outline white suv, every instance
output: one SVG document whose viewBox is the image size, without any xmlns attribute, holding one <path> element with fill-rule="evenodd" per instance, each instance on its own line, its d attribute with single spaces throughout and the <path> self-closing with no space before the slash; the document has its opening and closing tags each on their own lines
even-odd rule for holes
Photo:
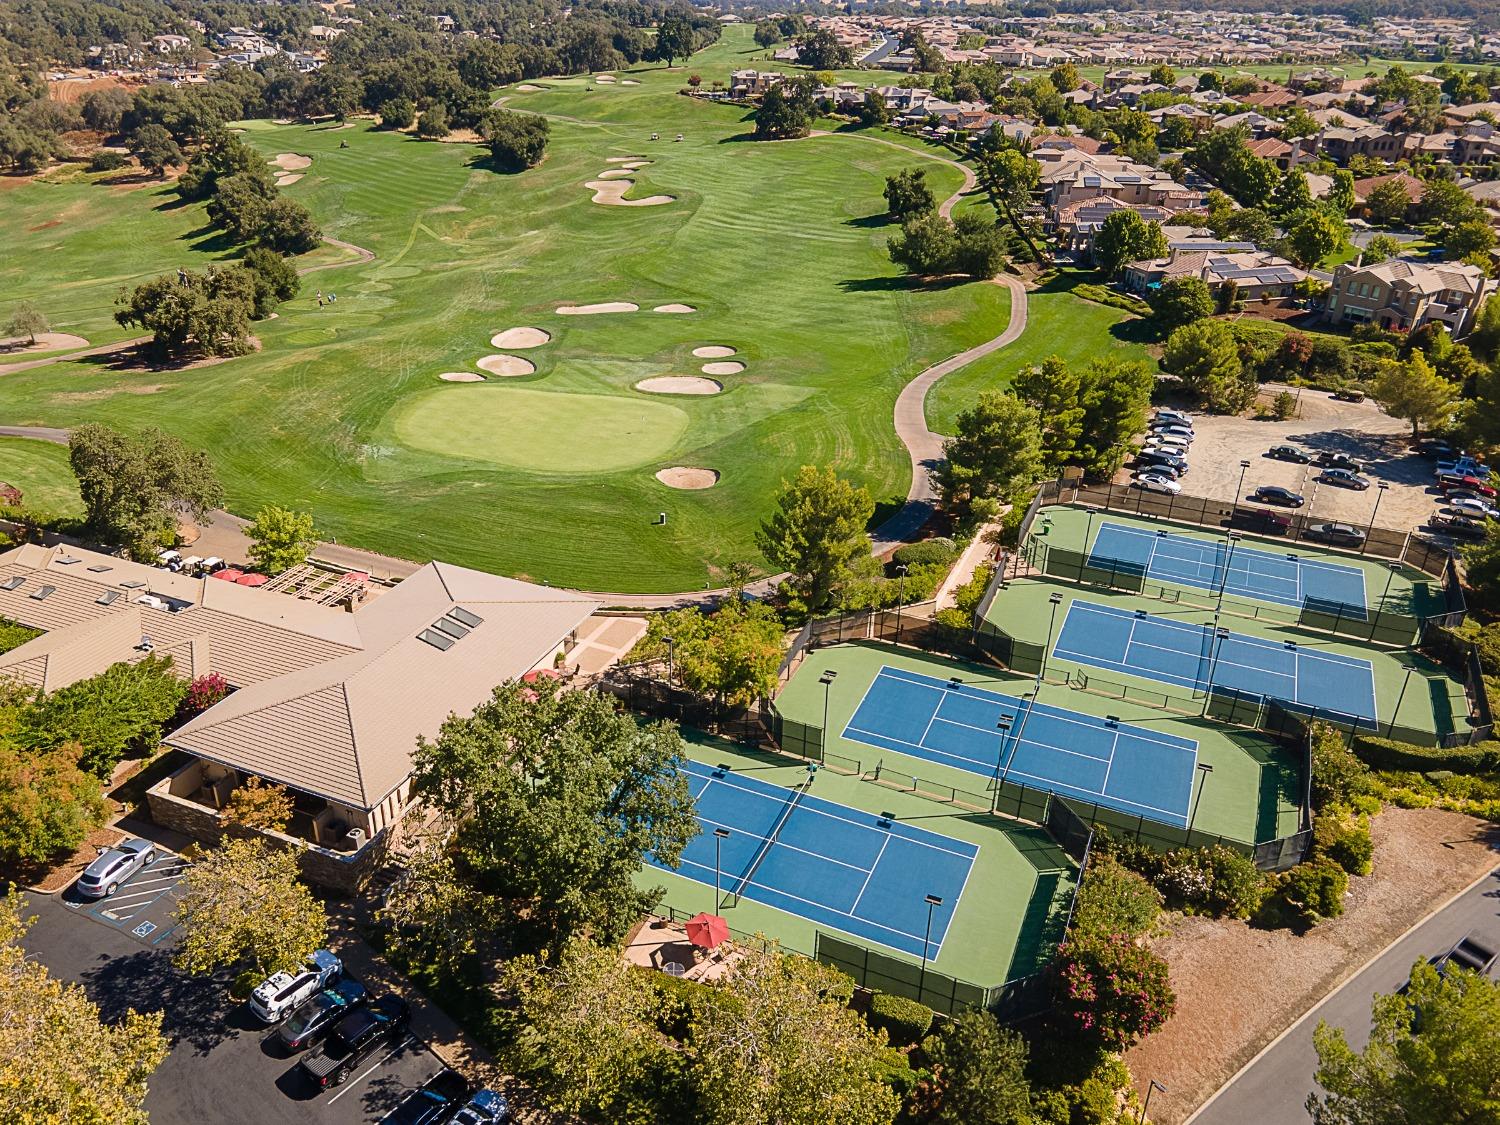
<svg viewBox="0 0 1500 1125">
<path fill-rule="evenodd" d="M 250 1009 L 260 1020 L 268 1024 L 277 1023 L 288 1015 L 296 1006 L 322 989 L 338 981 L 342 973 L 342 962 L 328 950 L 318 950 L 309 957 L 305 965 L 297 973 L 277 972 L 253 989 L 249 1002 Z"/>
</svg>

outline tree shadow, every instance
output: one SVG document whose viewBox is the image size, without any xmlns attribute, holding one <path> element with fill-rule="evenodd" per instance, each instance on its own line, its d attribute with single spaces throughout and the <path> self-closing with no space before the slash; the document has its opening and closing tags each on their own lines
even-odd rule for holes
<svg viewBox="0 0 1500 1125">
<path fill-rule="evenodd" d="M 893 276 L 856 279 L 847 279 L 838 283 L 843 292 L 881 292 L 904 291 L 941 292 L 974 282 L 976 279 L 967 276 L 947 275 L 931 278 L 914 275 L 897 275 Z"/>
<path fill-rule="evenodd" d="M 844 225 L 853 227 L 869 229 L 877 229 L 894 225 L 894 221 L 888 213 L 879 213 L 872 215 L 845 220 Z"/>
<path fill-rule="evenodd" d="M 205 1055 L 221 1043 L 254 1030 L 244 1006 L 226 999 L 230 973 L 219 973 L 210 978 L 192 977 L 175 968 L 164 950 L 143 950 L 121 957 L 112 957 L 81 975 L 90 997 L 99 1005 L 101 1018 L 107 1023 L 118 1023 L 130 1009 L 139 1012 L 163 1011 L 163 1032 L 175 1041 L 187 1043 L 200 1055 Z"/>
<path fill-rule="evenodd" d="M 159 212 L 170 212 L 184 208 L 197 201 L 187 199 L 174 193 L 171 197 L 157 204 L 153 209 Z"/>
<path fill-rule="evenodd" d="M 1155 322 L 1147 318 L 1126 314 L 1128 318 L 1117 322 L 1109 327 L 1109 335 L 1122 342 L 1142 346 L 1161 344 L 1163 337 L 1160 328 Z"/>
<path fill-rule="evenodd" d="M 222 257 L 231 257 L 240 245 L 226 232 L 215 230 L 213 233 L 190 244 L 190 248 L 196 252 L 208 254 L 216 254 Z M 185 234 L 184 239 L 193 237 Z"/>
</svg>

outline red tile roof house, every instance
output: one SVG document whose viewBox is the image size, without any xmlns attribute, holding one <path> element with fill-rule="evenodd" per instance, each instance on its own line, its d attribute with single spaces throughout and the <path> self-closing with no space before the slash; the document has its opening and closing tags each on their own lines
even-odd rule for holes
<svg viewBox="0 0 1500 1125">
<path fill-rule="evenodd" d="M 1369 218 L 1368 200 L 1370 195 L 1384 184 L 1393 181 L 1400 183 L 1405 189 L 1409 202 L 1409 212 L 1422 202 L 1426 190 L 1424 182 L 1406 173 L 1392 173 L 1356 180 L 1354 184 L 1355 205 L 1353 209 L 1360 217 Z"/>
</svg>

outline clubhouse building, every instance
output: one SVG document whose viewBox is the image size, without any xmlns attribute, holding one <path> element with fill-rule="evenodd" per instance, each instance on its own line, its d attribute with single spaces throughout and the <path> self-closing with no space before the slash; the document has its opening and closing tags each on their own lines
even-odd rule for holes
<svg viewBox="0 0 1500 1125">
<path fill-rule="evenodd" d="M 212 843 L 222 832 L 221 811 L 232 791 L 251 775 L 287 787 L 296 809 L 283 839 L 301 849 L 307 877 L 336 888 L 355 889 L 370 876 L 410 806 L 411 755 L 419 736 L 433 739 L 448 716 L 470 714 L 500 683 L 551 667 L 599 605 L 581 595 L 434 561 L 352 611 L 211 577 L 194 578 L 70 546 L 24 545 L 0 554 L 0 615 L 43 633 L 0 657 L 0 673 L 50 693 L 118 663 L 170 655 L 179 674 L 188 680 L 218 672 L 233 688 L 229 696 L 170 733 L 164 741 L 188 760 L 147 792 L 151 815 L 158 823 Z"/>
</svg>

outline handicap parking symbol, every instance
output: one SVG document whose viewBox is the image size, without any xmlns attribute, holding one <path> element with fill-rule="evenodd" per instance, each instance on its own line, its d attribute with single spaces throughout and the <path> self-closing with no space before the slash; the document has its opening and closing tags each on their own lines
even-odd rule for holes
<svg viewBox="0 0 1500 1125">
<path fill-rule="evenodd" d="M 131 931 L 137 937 L 144 938 L 150 935 L 157 927 L 155 923 L 147 921 L 140 924 Z"/>
</svg>

